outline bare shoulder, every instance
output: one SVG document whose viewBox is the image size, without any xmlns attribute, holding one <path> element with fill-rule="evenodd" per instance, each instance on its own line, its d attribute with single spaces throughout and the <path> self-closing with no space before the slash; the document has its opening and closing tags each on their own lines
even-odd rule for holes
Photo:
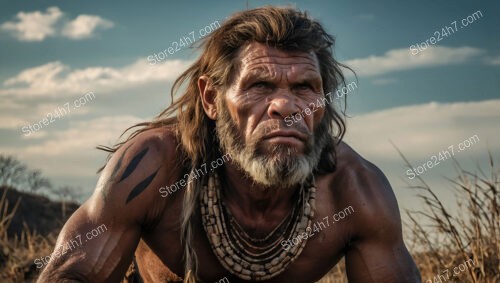
<svg viewBox="0 0 500 283">
<path fill-rule="evenodd" d="M 392 235 L 396 236 L 401 226 L 399 210 L 395 196 L 390 184 L 382 171 L 375 165 L 365 159 L 347 144 L 343 142 L 337 147 L 337 166 L 336 170 L 332 175 L 332 181 L 330 186 L 333 191 L 333 195 L 341 199 L 342 205 L 349 205 L 353 207 L 355 211 L 353 219 L 356 229 L 353 233 L 359 235 L 372 235 L 383 230 L 390 230 Z"/>
<path fill-rule="evenodd" d="M 158 189 L 169 177 L 169 170 L 175 163 L 176 145 L 174 135 L 165 128 L 160 128 L 152 130 L 147 130 L 130 139 L 118 149 L 107 163 L 100 177 L 94 193 L 70 218 L 64 226 L 59 235 L 55 250 L 56 256 L 45 269 L 40 278 L 39 282 L 65 282 L 77 279 L 83 282 L 118 282 L 125 272 L 131 261 L 142 234 L 156 223 L 165 206 L 158 193 Z M 84 242 L 80 241 L 77 248 L 64 252 L 64 246 L 76 238 L 81 240 L 81 235 L 85 235 Z M 90 241 L 89 234 L 96 227 L 105 227 L 105 232 Z"/>
<path fill-rule="evenodd" d="M 165 185 L 174 176 L 176 171 L 180 170 L 178 160 L 177 141 L 172 128 L 162 127 L 145 131 L 130 139 L 118 149 L 107 163 L 101 175 L 93 195 L 90 200 L 95 209 L 103 211 L 102 213 L 118 210 L 123 212 L 124 216 L 140 219 L 153 218 L 160 215 L 163 208 L 162 198 L 159 197 L 158 188 Z"/>
<path fill-rule="evenodd" d="M 352 206 L 353 213 L 349 216 L 349 221 L 344 222 L 348 231 L 346 246 L 346 271 L 350 282 L 420 282 L 419 272 L 404 243 L 402 232 L 401 221 L 398 205 L 393 191 L 387 179 L 380 169 L 362 157 L 346 144 L 342 143 L 338 148 L 338 166 L 331 183 L 332 195 L 340 198 L 344 206 L 348 205 Z"/>
</svg>

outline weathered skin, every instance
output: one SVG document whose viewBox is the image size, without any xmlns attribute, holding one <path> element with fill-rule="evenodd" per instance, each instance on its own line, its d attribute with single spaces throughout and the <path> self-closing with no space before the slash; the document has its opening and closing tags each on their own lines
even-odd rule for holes
<svg viewBox="0 0 500 283">
<path fill-rule="evenodd" d="M 59 237 L 56 249 L 78 234 L 83 235 L 97 226 L 105 223 L 107 231 L 88 241 L 81 247 L 51 261 L 40 277 L 40 282 L 117 282 L 122 278 L 135 253 L 140 272 L 145 282 L 167 282 L 184 275 L 180 237 L 180 219 L 184 189 L 164 197 L 160 197 L 159 188 L 176 183 L 187 173 L 175 160 L 178 145 L 169 128 L 161 128 L 141 133 L 119 149 L 108 163 L 92 196 L 73 215 L 65 225 Z M 396 200 L 390 185 L 384 175 L 376 166 L 365 160 L 346 144 L 342 142 L 337 149 L 338 161 L 336 172 L 315 177 L 317 190 L 315 222 L 323 222 L 328 215 L 330 224 L 310 238 L 300 257 L 281 275 L 265 282 L 314 282 L 322 277 L 345 255 L 349 282 L 420 282 L 419 273 L 403 242 L 400 217 Z M 253 43 L 240 52 L 241 65 L 240 72 L 232 86 L 225 95 L 226 103 L 244 138 L 250 137 L 257 125 L 286 117 L 302 110 L 311 102 L 324 95 L 316 56 L 311 53 L 288 53 Z M 224 164 L 228 186 L 226 203 L 241 225 L 249 232 L 259 234 L 270 232 L 290 210 L 292 190 L 266 190 L 254 185 L 230 161 Z M 232 275 L 221 266 L 211 250 L 200 220 L 195 235 L 195 244 L 199 260 L 199 276 L 205 282 L 215 282 L 226 276 L 230 282 L 244 282 Z M 199 84 L 206 114 L 214 120 L 217 116 L 217 109 L 213 99 L 216 94 L 205 77 L 200 77 Z M 262 141 L 262 150 L 268 143 L 282 143 L 296 147 L 299 155 L 303 149 L 303 142 L 287 136 Z M 311 133 L 323 116 L 323 108 L 299 120 Z M 332 215 L 351 206 L 354 212 L 333 224 Z M 140 182 L 147 183 L 146 188 L 131 199 L 130 193 Z M 147 178 L 156 172 L 149 184 Z M 252 78 L 252 74 L 259 75 L 259 79 Z"/>
</svg>

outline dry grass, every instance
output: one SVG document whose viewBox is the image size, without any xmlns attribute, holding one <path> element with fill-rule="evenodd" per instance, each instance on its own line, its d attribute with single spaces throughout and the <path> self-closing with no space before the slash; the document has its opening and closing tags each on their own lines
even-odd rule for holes
<svg viewBox="0 0 500 283">
<path fill-rule="evenodd" d="M 500 195 L 499 191 L 500 175 L 500 170 L 496 167 L 490 154 L 489 172 L 485 174 L 479 167 L 478 173 L 472 173 L 465 170 L 455 161 L 458 177 L 454 179 L 447 179 L 454 188 L 456 197 L 457 213 L 451 213 L 450 208 L 442 202 L 436 194 L 437 189 L 429 187 L 423 178 L 418 177 L 416 185 L 410 185 L 411 189 L 418 191 L 418 196 L 423 203 L 422 209 L 415 211 L 407 211 L 409 222 L 405 224 L 405 238 L 409 244 L 409 249 L 415 260 L 422 276 L 422 282 L 433 283 L 437 282 L 488 283 L 500 283 Z M 342 283 L 347 282 L 344 269 L 338 265 L 318 283 Z M 409 166 L 410 164 L 402 154 L 403 158 Z"/>
<path fill-rule="evenodd" d="M 448 180 L 454 186 L 457 204 L 459 208 L 458 214 L 452 214 L 423 179 L 418 178 L 418 184 L 410 186 L 419 192 L 419 197 L 423 203 L 423 207 L 420 211 L 408 212 L 409 223 L 405 223 L 405 227 L 409 232 L 405 236 L 413 256 L 421 272 L 423 282 L 483 282 L 487 283 L 500 282 L 499 269 L 500 239 L 500 196 L 499 192 L 500 172 L 493 164 L 493 159 L 490 155 L 489 173 L 471 173 L 463 169 L 457 164 L 458 178 Z M 34 264 L 34 259 L 51 254 L 55 240 L 55 235 L 43 236 L 33 233 L 26 226 L 24 233 L 19 237 L 7 238 L 7 229 L 19 203 L 14 204 L 14 208 L 9 214 L 7 209 L 9 205 L 5 197 L 6 189 L 0 200 L 0 282 L 20 282 L 31 281 L 37 276 L 39 271 Z M 344 264 L 342 260 L 329 274 L 318 282 L 323 283 L 342 283 L 347 282 L 344 269 Z M 454 276 L 453 269 L 470 259 L 475 263 Z M 444 270 L 449 270 L 447 279 Z"/>
<path fill-rule="evenodd" d="M 7 234 L 7 230 L 19 205 L 21 199 L 18 199 L 12 210 L 8 213 L 9 203 L 6 197 L 8 189 L 4 189 L 0 201 L 0 282 L 22 282 L 31 281 L 37 276 L 39 271 L 34 263 L 35 259 L 40 257 L 50 255 L 55 244 L 56 235 L 43 236 L 30 231 L 29 227 L 25 226 L 23 233 L 18 237 L 9 238 Z"/>
<path fill-rule="evenodd" d="M 316 283 L 348 283 L 345 271 L 345 262 L 343 258 L 330 272 L 319 281 Z"/>
<path fill-rule="evenodd" d="M 422 178 L 418 177 L 417 184 L 409 186 L 419 192 L 418 196 L 424 204 L 423 208 L 418 211 L 408 211 L 409 222 L 405 225 L 412 232 L 407 235 L 414 257 L 421 272 L 423 282 L 483 282 L 487 283 L 500 282 L 500 263 L 499 259 L 500 249 L 500 196 L 499 192 L 500 170 L 495 167 L 492 156 L 490 154 L 489 172 L 485 173 L 478 167 L 478 173 L 472 173 L 465 170 L 455 161 L 458 177 L 454 179 L 447 179 L 453 187 L 456 197 L 457 213 L 451 213 L 449 206 L 444 204 Z M 471 264 L 464 265 L 465 261 Z"/>
</svg>

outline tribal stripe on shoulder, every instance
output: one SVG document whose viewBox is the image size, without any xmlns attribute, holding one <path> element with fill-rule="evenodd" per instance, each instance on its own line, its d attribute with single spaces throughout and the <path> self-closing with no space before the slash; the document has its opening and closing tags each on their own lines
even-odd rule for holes
<svg viewBox="0 0 500 283">
<path fill-rule="evenodd" d="M 121 182 L 130 176 L 137 168 L 140 163 L 149 151 L 149 147 L 146 147 L 134 156 L 121 175 L 117 183 Z M 161 166 L 154 171 L 154 172 L 134 186 L 127 198 L 125 204 L 127 204 L 142 193 L 152 182 L 157 174 Z M 105 183 L 101 192 L 104 201 L 106 201 L 109 194 L 109 190 L 122 165 L 124 157 L 131 145 L 129 145 L 123 152 L 116 164 L 111 174 Z"/>
</svg>

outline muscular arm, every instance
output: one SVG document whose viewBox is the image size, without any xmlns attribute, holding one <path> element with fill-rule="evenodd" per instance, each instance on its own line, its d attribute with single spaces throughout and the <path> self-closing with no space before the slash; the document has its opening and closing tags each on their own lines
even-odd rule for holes
<svg viewBox="0 0 500 283">
<path fill-rule="evenodd" d="M 400 216 L 396 199 L 389 183 L 382 172 L 372 164 L 365 161 L 364 166 L 356 174 L 355 181 L 350 185 L 357 186 L 360 201 L 357 206 L 362 209 L 356 211 L 356 217 L 354 221 L 355 233 L 346 255 L 346 268 L 349 282 L 375 283 L 408 282 L 421 282 L 420 275 L 418 270 L 403 241 Z"/>
<path fill-rule="evenodd" d="M 99 180 L 94 193 L 70 218 L 64 226 L 58 238 L 55 249 L 48 264 L 37 282 L 120 282 L 131 261 L 141 236 L 141 227 L 151 211 L 159 211 L 158 204 L 154 204 L 154 197 L 158 198 L 157 189 L 150 189 L 159 187 L 164 176 L 162 152 L 160 142 L 154 137 L 141 134 L 123 146 L 113 156 L 106 166 Z"/>
</svg>

